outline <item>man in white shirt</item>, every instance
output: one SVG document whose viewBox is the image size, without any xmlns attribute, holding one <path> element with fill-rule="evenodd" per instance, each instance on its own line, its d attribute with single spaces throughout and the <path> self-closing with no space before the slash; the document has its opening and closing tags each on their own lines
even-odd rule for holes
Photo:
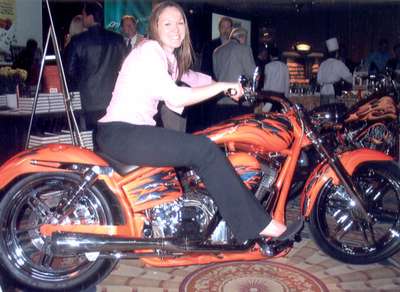
<svg viewBox="0 0 400 292">
<path fill-rule="evenodd" d="M 321 88 L 320 93 L 321 97 L 320 98 L 321 104 L 327 104 L 336 102 L 336 95 L 340 93 L 335 93 L 335 85 L 342 80 L 352 84 L 353 80 L 353 76 L 348 68 L 342 61 L 338 60 L 339 54 L 338 52 L 339 48 L 338 43 L 336 38 L 331 38 L 326 41 L 328 52 L 328 59 L 322 62 L 319 69 L 317 76 L 317 81 Z"/>
<path fill-rule="evenodd" d="M 280 53 L 277 47 L 269 47 L 268 50 L 270 61 L 264 68 L 264 82 L 263 89 L 267 94 L 271 95 L 288 97 L 289 93 L 289 72 L 288 68 L 286 64 L 280 60 Z M 272 107 L 272 103 L 265 103 L 262 109 L 264 113 L 270 111 Z"/>
<path fill-rule="evenodd" d="M 134 16 L 130 15 L 124 15 L 121 19 L 121 24 L 122 33 L 124 37 L 125 43 L 127 47 L 127 54 L 139 44 L 139 42 L 143 40 L 144 36 L 138 33 L 137 30 L 137 22 Z"/>
</svg>

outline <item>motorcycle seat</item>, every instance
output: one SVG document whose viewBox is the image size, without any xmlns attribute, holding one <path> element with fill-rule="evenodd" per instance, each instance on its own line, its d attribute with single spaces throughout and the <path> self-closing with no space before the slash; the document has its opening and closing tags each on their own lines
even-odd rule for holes
<svg viewBox="0 0 400 292">
<path fill-rule="evenodd" d="M 97 154 L 98 155 L 104 159 L 116 172 L 123 176 L 124 176 L 129 173 L 138 168 L 140 166 L 134 165 L 129 165 L 122 162 L 113 158 L 109 155 L 103 152 L 96 152 Z"/>
</svg>

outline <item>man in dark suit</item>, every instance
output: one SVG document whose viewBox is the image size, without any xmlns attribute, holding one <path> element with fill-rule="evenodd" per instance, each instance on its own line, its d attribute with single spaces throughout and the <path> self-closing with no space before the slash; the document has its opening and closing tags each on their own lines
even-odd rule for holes
<svg viewBox="0 0 400 292">
<path fill-rule="evenodd" d="M 233 20 L 228 17 L 223 17 L 219 20 L 218 27 L 220 36 L 206 43 L 203 48 L 202 55 L 201 66 L 200 71 L 210 76 L 215 80 L 215 75 L 213 71 L 213 53 L 215 49 L 228 40 L 233 27 Z M 192 106 L 190 110 L 193 114 L 196 110 L 201 114 L 197 114 L 201 117 L 198 117 L 196 123 L 200 124 L 200 127 L 194 128 L 197 130 L 212 125 L 214 122 L 213 114 L 212 113 L 216 105 L 216 99 L 212 99 L 198 105 Z"/>
<path fill-rule="evenodd" d="M 101 118 L 105 113 L 112 96 L 112 92 L 123 60 L 126 52 L 126 49 L 123 37 L 119 34 L 107 30 L 102 27 L 103 19 L 103 6 L 98 2 L 88 2 L 84 4 L 82 12 L 84 25 L 88 30 L 72 37 L 70 42 L 65 49 L 64 64 L 70 90 L 71 89 L 80 91 L 83 112 L 86 123 L 86 129 L 95 131 L 97 126 L 97 120 Z"/>
<path fill-rule="evenodd" d="M 124 15 L 121 19 L 120 25 L 122 34 L 124 36 L 124 40 L 127 48 L 127 54 L 129 54 L 132 49 L 136 48 L 139 43 L 144 39 L 144 36 L 138 33 L 137 30 L 137 21 L 135 17 L 131 15 Z"/>
</svg>

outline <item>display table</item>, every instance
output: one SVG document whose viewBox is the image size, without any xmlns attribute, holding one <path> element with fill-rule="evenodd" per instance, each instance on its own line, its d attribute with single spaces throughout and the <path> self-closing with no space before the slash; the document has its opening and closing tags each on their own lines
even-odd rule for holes
<svg viewBox="0 0 400 292">
<path fill-rule="evenodd" d="M 18 108 L 14 109 L 0 110 L 0 164 L 12 156 L 25 148 L 33 104 L 33 98 L 19 98 L 16 103 L 18 104 Z M 39 135 L 45 132 L 59 133 L 63 130 L 68 129 L 68 125 L 63 98 L 60 94 L 40 94 L 38 100 L 37 106 L 32 125 L 31 135 Z M 72 97 L 72 105 L 75 111 L 78 124 L 83 120 L 81 116 L 82 114 L 81 110 L 79 93 L 71 93 Z"/>
<path fill-rule="evenodd" d="M 22 112 L 13 110 L 0 111 L 0 164 L 13 155 L 23 150 L 26 143 L 27 136 L 31 114 L 26 112 Z M 41 133 L 44 131 L 55 132 L 68 128 L 66 114 L 65 112 L 60 112 L 56 113 L 46 113 L 36 114 L 33 121 L 31 132 L 32 134 Z M 79 120 L 79 113 L 77 117 Z"/>
</svg>

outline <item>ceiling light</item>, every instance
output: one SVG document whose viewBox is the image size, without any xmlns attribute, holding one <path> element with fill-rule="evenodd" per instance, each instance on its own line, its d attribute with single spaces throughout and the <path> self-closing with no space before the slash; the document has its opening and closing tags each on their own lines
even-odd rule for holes
<svg viewBox="0 0 400 292">
<path fill-rule="evenodd" d="M 308 44 L 304 42 L 300 42 L 295 45 L 296 52 L 297 51 L 301 53 L 306 53 L 310 51 L 311 49 L 311 45 Z"/>
</svg>

